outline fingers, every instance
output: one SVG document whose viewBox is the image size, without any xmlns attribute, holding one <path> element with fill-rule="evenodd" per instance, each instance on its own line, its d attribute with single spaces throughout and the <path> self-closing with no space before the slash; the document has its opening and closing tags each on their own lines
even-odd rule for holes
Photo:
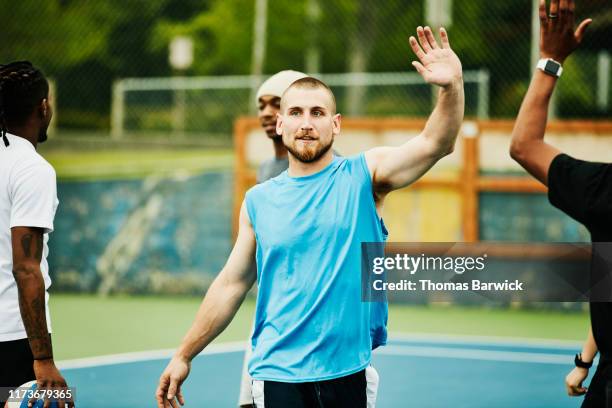
<svg viewBox="0 0 612 408">
<path fill-rule="evenodd" d="M 166 397 L 168 389 L 169 383 L 169 376 L 168 376 L 164 374 L 160 378 L 159 384 L 156 393 L 156 397 L 158 404 L 158 408 L 164 408 L 167 406 L 166 403 Z"/>
<path fill-rule="evenodd" d="M 575 32 L 575 37 L 577 42 L 580 43 L 582 40 L 585 32 L 589 25 L 590 24 L 591 24 L 593 20 L 589 18 L 582 21 L 578 27 Z"/>
<path fill-rule="evenodd" d="M 559 14 L 559 0 L 551 0 L 549 14 L 554 16 Z"/>
<path fill-rule="evenodd" d="M 577 396 L 584 395 L 587 391 L 587 389 L 586 388 L 579 385 L 577 386 L 568 386 L 567 388 L 569 397 L 570 396 Z"/>
<path fill-rule="evenodd" d="M 39 398 L 37 398 L 36 392 L 46 388 L 46 383 L 39 381 L 37 381 L 36 387 L 35 391 L 30 399 L 29 399 L 27 407 L 33 407 Z"/>
<path fill-rule="evenodd" d="M 168 388 L 167 399 L 172 401 L 174 398 L 176 394 L 178 386 L 178 379 L 176 378 L 172 378 L 171 376 L 170 381 L 170 385 Z"/>
<path fill-rule="evenodd" d="M 157 406 L 159 408 L 164 408 L 164 398 L 163 396 L 165 393 L 162 389 L 158 387 L 156 391 L 155 398 L 156 396 Z"/>
<path fill-rule="evenodd" d="M 559 21 L 560 23 L 559 8 L 559 0 L 551 0 L 547 24 L 549 31 L 552 32 L 558 31 L 560 26 Z"/>
<path fill-rule="evenodd" d="M 420 26 L 418 27 L 417 28 L 417 36 L 419 40 L 419 42 L 422 48 L 425 52 L 426 53 L 432 50 L 432 48 L 428 41 L 426 37 L 425 30 Z"/>
<path fill-rule="evenodd" d="M 435 49 L 439 49 L 440 48 L 430 27 L 426 27 L 419 26 L 417 29 L 417 34 L 418 40 L 412 35 L 409 40 L 412 49 L 421 62 L 425 58 L 427 53 Z M 448 47 L 450 47 L 447 35 L 445 39 Z"/>
<path fill-rule="evenodd" d="M 446 31 L 443 27 L 439 29 L 441 41 L 442 48 L 451 49 L 450 44 L 447 32 Z"/>
<path fill-rule="evenodd" d="M 570 9 L 570 4 L 571 0 L 560 0 L 559 16 L 560 24 L 564 27 L 563 30 L 568 29 L 573 30 L 574 24 L 574 17 L 573 13 Z"/>
<path fill-rule="evenodd" d="M 68 386 L 64 378 L 62 377 L 58 384 L 55 386 L 57 386 L 59 390 L 64 390 L 64 392 L 67 390 Z M 58 406 L 58 408 L 66 408 L 67 404 L 66 402 L 66 398 L 60 398 L 57 400 Z"/>
<path fill-rule="evenodd" d="M 422 50 L 414 36 L 410 36 L 409 42 L 413 51 L 417 57 L 418 59 L 422 61 L 424 59 L 425 55 L 424 51 Z"/>
<path fill-rule="evenodd" d="M 434 35 L 433 32 L 429 26 L 426 26 L 424 30 L 425 34 L 425 37 L 428 43 L 432 49 L 436 49 L 440 48 L 438 45 Z"/>
<path fill-rule="evenodd" d="M 539 17 L 541 25 L 541 27 L 544 27 L 547 21 L 548 16 L 547 18 L 546 1 L 544 0 L 540 0 L 539 5 Z"/>
<path fill-rule="evenodd" d="M 184 398 L 182 394 L 181 386 L 179 385 L 177 389 L 175 397 L 170 400 L 170 402 L 173 408 L 179 408 L 179 403 L 181 407 L 183 404 L 184 406 Z"/>
<path fill-rule="evenodd" d="M 185 401 L 184 396 L 183 396 L 181 387 L 180 386 L 177 394 L 177 398 L 181 406 L 185 404 Z"/>
</svg>

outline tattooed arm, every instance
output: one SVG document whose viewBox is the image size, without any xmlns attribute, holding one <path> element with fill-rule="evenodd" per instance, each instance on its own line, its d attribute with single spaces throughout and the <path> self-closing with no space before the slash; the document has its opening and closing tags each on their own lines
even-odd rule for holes
<svg viewBox="0 0 612 408">
<path fill-rule="evenodd" d="M 66 382 L 56 367 L 54 362 L 51 342 L 46 319 L 45 285 L 40 267 L 43 250 L 43 229 L 28 227 L 12 227 L 11 231 L 13 260 L 13 273 L 18 289 L 20 311 L 34 359 L 34 371 L 40 388 L 67 388 Z M 64 405 L 63 400 L 59 406 Z"/>
<path fill-rule="evenodd" d="M 13 257 L 13 273 L 18 289 L 20 310 L 34 358 L 38 360 L 52 358 L 52 349 L 47 327 L 45 307 L 45 285 L 40 268 L 43 246 L 43 232 L 41 228 L 17 227 L 11 229 Z"/>
</svg>

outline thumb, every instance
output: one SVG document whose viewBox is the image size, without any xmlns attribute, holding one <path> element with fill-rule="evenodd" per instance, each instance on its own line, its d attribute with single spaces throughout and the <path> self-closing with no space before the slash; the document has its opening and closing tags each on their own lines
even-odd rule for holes
<svg viewBox="0 0 612 408">
<path fill-rule="evenodd" d="M 582 21 L 578 27 L 575 32 L 575 37 L 578 43 L 582 41 L 584 34 L 587 28 L 592 22 L 593 20 L 589 18 Z"/>
<path fill-rule="evenodd" d="M 425 67 L 419 62 L 417 61 L 413 61 L 412 64 L 415 68 L 419 74 L 424 75 L 424 74 L 426 71 Z"/>
</svg>

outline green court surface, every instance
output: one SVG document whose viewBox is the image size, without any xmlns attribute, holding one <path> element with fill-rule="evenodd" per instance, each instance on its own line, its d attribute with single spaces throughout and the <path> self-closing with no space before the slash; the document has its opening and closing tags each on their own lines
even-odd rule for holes
<svg viewBox="0 0 612 408">
<path fill-rule="evenodd" d="M 192 322 L 202 299 L 195 297 L 165 297 L 143 296 L 100 297 L 92 295 L 72 295 L 51 293 L 50 304 L 52 319 L 54 349 L 57 360 L 139 351 L 176 348 Z M 391 333 L 488 336 L 497 337 L 532 338 L 582 341 L 586 335 L 589 323 L 588 314 L 583 312 L 558 312 L 540 310 L 500 309 L 454 307 L 438 305 L 421 306 L 391 305 L 388 328 Z M 215 342 L 246 341 L 250 331 L 255 302 L 249 298 L 243 305 L 230 325 Z"/>
</svg>

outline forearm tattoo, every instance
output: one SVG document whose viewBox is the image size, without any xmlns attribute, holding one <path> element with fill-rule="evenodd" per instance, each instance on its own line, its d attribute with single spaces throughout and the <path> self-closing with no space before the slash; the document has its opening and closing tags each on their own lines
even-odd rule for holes
<svg viewBox="0 0 612 408">
<path fill-rule="evenodd" d="M 21 241 L 22 249 L 26 259 L 30 259 L 33 258 L 40 262 L 42 258 L 43 246 L 43 234 L 36 234 L 34 235 L 29 233 L 22 236 Z M 34 240 L 34 250 L 32 253 L 32 243 Z"/>
<path fill-rule="evenodd" d="M 52 358 L 52 348 L 47 326 L 45 309 L 46 305 L 44 281 L 38 265 L 41 263 L 44 243 L 42 234 L 25 233 L 21 238 L 20 242 L 23 253 L 23 260 L 35 261 L 37 263 L 27 262 L 18 262 L 13 269 L 18 288 L 20 309 L 22 318 L 28 337 L 34 359 L 43 359 Z"/>
</svg>

